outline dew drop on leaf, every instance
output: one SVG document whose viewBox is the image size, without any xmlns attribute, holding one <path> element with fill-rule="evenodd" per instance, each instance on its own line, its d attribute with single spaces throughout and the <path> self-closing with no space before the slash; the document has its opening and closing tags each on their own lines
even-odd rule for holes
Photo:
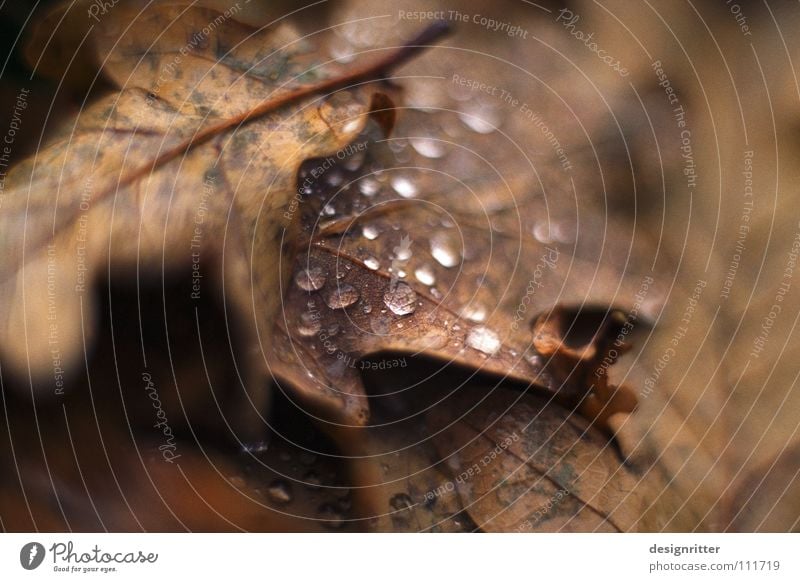
<svg viewBox="0 0 800 582">
<path fill-rule="evenodd" d="M 398 282 L 394 287 L 389 289 L 384 295 L 384 302 L 389 309 L 396 315 L 402 316 L 410 314 L 414 312 L 416 308 L 417 294 L 410 286 L 402 282 Z"/>
<path fill-rule="evenodd" d="M 370 256 L 364 259 L 364 264 L 368 269 L 372 270 L 376 270 L 380 267 L 380 263 L 379 262 L 375 257 Z"/>
<path fill-rule="evenodd" d="M 431 253 L 435 260 L 443 266 L 447 268 L 451 268 L 459 264 L 461 256 L 458 247 L 450 237 L 442 233 L 438 233 L 430 240 Z"/>
<path fill-rule="evenodd" d="M 305 291 L 316 291 L 322 288 L 326 281 L 326 276 L 322 270 L 317 267 L 313 267 L 313 268 L 301 270 L 295 278 L 295 282 L 299 288 Z"/>
<path fill-rule="evenodd" d="M 375 180 L 371 178 L 365 178 L 360 181 L 358 186 L 359 192 L 363 195 L 367 197 L 371 197 L 375 195 L 380 189 L 380 184 Z"/>
<path fill-rule="evenodd" d="M 325 303 L 332 309 L 339 309 L 348 307 L 356 302 L 359 298 L 359 293 L 352 285 L 345 283 L 339 283 L 337 286 L 324 296 Z"/>
<path fill-rule="evenodd" d="M 478 323 L 485 321 L 487 315 L 487 311 L 485 307 L 481 305 L 471 304 L 464 307 L 461 311 L 461 316 L 471 321 Z"/>
<path fill-rule="evenodd" d="M 467 336 L 466 341 L 467 345 L 487 355 L 493 355 L 500 349 L 501 343 L 499 337 L 495 332 L 488 328 L 483 326 L 472 328 Z"/>
<path fill-rule="evenodd" d="M 414 274 L 417 280 L 424 285 L 429 286 L 435 284 L 435 275 L 430 265 L 422 265 L 416 269 Z"/>
<path fill-rule="evenodd" d="M 364 237 L 368 240 L 375 240 L 380 234 L 378 228 L 372 225 L 367 225 L 362 228 L 362 233 Z"/>
<path fill-rule="evenodd" d="M 391 181 L 391 185 L 397 194 L 404 198 L 414 198 L 418 192 L 417 186 L 408 178 L 404 176 L 396 176 Z"/>
<path fill-rule="evenodd" d="M 291 502 L 293 498 L 290 485 L 285 480 L 274 480 L 269 486 L 267 490 L 268 496 L 274 503 L 287 504 Z"/>
<path fill-rule="evenodd" d="M 297 330 L 300 335 L 305 337 L 309 337 L 314 335 L 320 331 L 321 327 L 318 314 L 314 312 L 304 312 L 300 317 L 300 321 Z"/>
<path fill-rule="evenodd" d="M 428 138 L 417 138 L 411 140 L 412 147 L 421 155 L 428 158 L 435 159 L 441 158 L 445 155 L 446 151 L 441 141 Z"/>
</svg>

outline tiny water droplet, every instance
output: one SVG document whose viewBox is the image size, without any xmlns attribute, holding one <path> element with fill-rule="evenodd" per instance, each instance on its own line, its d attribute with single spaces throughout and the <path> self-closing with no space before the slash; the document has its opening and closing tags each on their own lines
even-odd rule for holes
<svg viewBox="0 0 800 582">
<path fill-rule="evenodd" d="M 298 273 L 295 279 L 295 282 L 300 289 L 310 292 L 319 290 L 323 287 L 326 281 L 326 276 L 321 268 L 317 267 L 314 267 L 309 269 L 304 269 Z"/>
<path fill-rule="evenodd" d="M 283 480 L 273 480 L 270 484 L 267 490 L 269 498 L 274 502 L 281 504 L 287 504 L 291 502 L 293 498 L 290 484 Z"/>
<path fill-rule="evenodd" d="M 427 286 L 432 286 L 435 282 L 435 275 L 430 265 L 422 265 L 415 270 L 415 276 L 418 281 L 423 284 Z"/>
<path fill-rule="evenodd" d="M 467 337 L 466 342 L 470 347 L 488 355 L 493 355 L 500 349 L 501 343 L 498 335 L 490 329 L 482 326 L 472 328 Z"/>
<path fill-rule="evenodd" d="M 364 314 L 368 314 L 372 312 L 372 306 L 368 303 L 364 303 L 363 307 L 362 305 L 362 310 Z"/>
<path fill-rule="evenodd" d="M 326 204 L 323 209 L 323 214 L 327 216 L 333 216 L 336 212 L 336 210 L 334 206 L 330 204 Z"/>
<path fill-rule="evenodd" d="M 435 299 L 440 300 L 444 297 L 442 293 L 438 288 L 432 287 L 430 290 L 431 294 Z"/>
<path fill-rule="evenodd" d="M 399 282 L 394 287 L 389 289 L 384 295 L 384 302 L 389 309 L 395 314 L 401 316 L 407 315 L 413 313 L 416 309 L 417 294 L 410 286 L 403 282 Z"/>
<path fill-rule="evenodd" d="M 380 267 L 380 263 L 379 262 L 375 257 L 370 256 L 364 259 L 364 263 L 367 268 L 371 270 L 376 270 Z"/>
<path fill-rule="evenodd" d="M 359 293 L 352 285 L 345 283 L 339 283 L 336 287 L 332 289 L 324 297 L 325 303 L 332 309 L 339 309 L 348 307 L 356 302 L 359 298 Z"/>
</svg>

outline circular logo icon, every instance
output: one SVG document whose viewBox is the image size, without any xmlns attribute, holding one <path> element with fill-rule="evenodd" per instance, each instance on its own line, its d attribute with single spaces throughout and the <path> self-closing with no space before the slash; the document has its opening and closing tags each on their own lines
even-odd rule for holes
<svg viewBox="0 0 800 582">
<path fill-rule="evenodd" d="M 33 570 L 40 566 L 45 557 L 45 549 L 43 545 L 37 542 L 30 542 L 23 546 L 20 552 L 20 562 L 23 568 L 27 570 Z"/>
</svg>

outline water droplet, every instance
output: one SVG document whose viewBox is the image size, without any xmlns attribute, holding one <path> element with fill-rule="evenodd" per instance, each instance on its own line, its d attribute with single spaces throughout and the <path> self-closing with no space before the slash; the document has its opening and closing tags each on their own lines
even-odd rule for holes
<svg viewBox="0 0 800 582">
<path fill-rule="evenodd" d="M 358 187 L 361 194 L 368 197 L 371 197 L 378 193 L 380 189 L 380 185 L 375 179 L 369 178 L 365 178 L 360 181 Z"/>
<path fill-rule="evenodd" d="M 539 368 L 543 367 L 543 362 L 541 357 L 535 353 L 526 353 L 525 358 L 528 363 L 534 367 Z"/>
<path fill-rule="evenodd" d="M 309 269 L 305 269 L 299 272 L 295 278 L 295 282 L 300 289 L 310 292 L 319 290 L 323 287 L 326 281 L 326 276 L 321 268 L 315 267 Z"/>
<path fill-rule="evenodd" d="M 412 147 L 421 155 L 428 158 L 435 159 L 443 157 L 446 152 L 444 145 L 441 141 L 428 138 L 416 138 L 411 140 Z"/>
<path fill-rule="evenodd" d="M 384 302 L 389 309 L 395 314 L 401 316 L 407 315 L 413 313 L 416 308 L 417 294 L 410 286 L 403 282 L 399 282 L 392 288 L 384 294 Z"/>
<path fill-rule="evenodd" d="M 364 314 L 368 314 L 372 312 L 372 306 L 368 303 L 364 303 L 363 307 L 362 305 L 362 310 Z"/>
<path fill-rule="evenodd" d="M 345 523 L 345 519 L 340 509 L 337 505 L 330 503 L 325 503 L 319 507 L 318 512 L 319 519 L 322 520 L 322 525 L 331 529 L 341 529 Z"/>
<path fill-rule="evenodd" d="M 493 355 L 500 349 L 501 343 L 498 335 L 490 329 L 482 326 L 472 328 L 467 337 L 466 342 L 470 347 L 488 355 Z"/>
<path fill-rule="evenodd" d="M 322 482 L 319 476 L 316 472 L 312 470 L 307 472 L 302 479 L 305 485 L 313 489 L 319 488 L 321 486 Z"/>
<path fill-rule="evenodd" d="M 396 176 L 391 181 L 391 185 L 397 194 L 404 198 L 414 198 L 418 192 L 417 186 L 409 178 L 402 176 Z"/>
<path fill-rule="evenodd" d="M 403 279 L 407 277 L 407 275 L 406 271 L 402 269 L 398 269 L 396 275 L 397 273 L 397 277 Z"/>
<path fill-rule="evenodd" d="M 415 276 L 418 281 L 426 286 L 430 286 L 435 284 L 435 275 L 430 265 L 422 265 L 415 270 Z"/>
<path fill-rule="evenodd" d="M 485 321 L 487 315 L 487 311 L 485 307 L 481 305 L 470 304 L 464 307 L 461 311 L 461 316 L 471 321 L 479 323 Z"/>
<path fill-rule="evenodd" d="M 321 328 L 321 324 L 319 320 L 319 314 L 316 312 L 305 312 L 300 317 L 300 321 L 297 330 L 300 335 L 306 337 L 312 336 L 319 332 Z"/>
<path fill-rule="evenodd" d="M 376 270 L 380 267 L 380 263 L 379 262 L 375 257 L 370 256 L 364 259 L 364 263 L 367 268 L 371 270 Z"/>
<path fill-rule="evenodd" d="M 410 259 L 413 253 L 412 252 L 410 246 L 407 246 L 401 243 L 401 245 L 395 247 L 395 258 L 399 261 L 406 261 Z"/>
<path fill-rule="evenodd" d="M 442 233 L 438 233 L 432 237 L 430 243 L 432 256 L 444 267 L 451 268 L 459 264 L 460 260 L 460 253 L 458 247 L 450 237 Z"/>
<path fill-rule="evenodd" d="M 553 241 L 550 235 L 550 229 L 548 223 L 543 221 L 544 222 L 539 222 L 533 227 L 532 232 L 537 241 L 546 244 L 552 243 Z"/>
<path fill-rule="evenodd" d="M 351 153 L 350 155 L 344 163 L 344 167 L 348 170 L 354 172 L 360 169 L 364 164 L 366 157 L 366 153 L 362 150 Z"/>
<path fill-rule="evenodd" d="M 415 505 L 413 501 L 409 495 L 405 493 L 398 493 L 391 497 L 389 503 L 394 510 L 399 511 L 410 509 Z"/>
<path fill-rule="evenodd" d="M 291 502 L 293 498 L 290 484 L 283 480 L 273 480 L 270 484 L 267 490 L 268 496 L 273 502 L 281 504 L 287 504 Z"/>
<path fill-rule="evenodd" d="M 407 147 L 407 143 L 405 139 L 400 138 L 396 138 L 388 141 L 388 145 L 391 150 L 396 153 L 403 151 Z"/>
<path fill-rule="evenodd" d="M 332 187 L 337 187 L 341 185 L 343 181 L 343 177 L 340 171 L 336 170 L 332 170 L 326 174 L 325 180 L 328 185 Z"/>
<path fill-rule="evenodd" d="M 434 287 L 433 286 L 430 290 L 431 294 L 435 299 L 440 300 L 444 297 L 443 296 L 442 292 L 438 289 Z"/>
<path fill-rule="evenodd" d="M 333 59 L 342 64 L 350 63 L 355 57 L 355 50 L 345 39 L 337 39 L 332 45 L 330 49 L 330 54 Z"/>
<path fill-rule="evenodd" d="M 325 303 L 332 309 L 339 309 L 348 307 L 356 302 L 359 298 L 359 293 L 352 285 L 345 283 L 339 283 L 337 286 L 324 296 Z"/>
<path fill-rule="evenodd" d="M 323 208 L 323 214 L 327 216 L 331 216 L 335 215 L 336 211 L 336 210 L 334 206 L 330 204 L 326 204 Z"/>
<path fill-rule="evenodd" d="M 459 113 L 459 119 L 470 129 L 481 134 L 487 134 L 495 131 L 500 120 L 500 117 L 496 110 L 489 108 L 479 108 L 481 109 L 471 110 Z"/>
<path fill-rule="evenodd" d="M 372 225 L 367 225 L 362 228 L 362 233 L 364 237 L 368 240 L 374 240 L 380 235 L 380 231 L 376 226 Z"/>
</svg>

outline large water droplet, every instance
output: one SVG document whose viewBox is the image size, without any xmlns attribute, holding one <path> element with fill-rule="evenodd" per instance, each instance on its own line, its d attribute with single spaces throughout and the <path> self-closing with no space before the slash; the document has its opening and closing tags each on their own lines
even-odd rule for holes
<svg viewBox="0 0 800 582">
<path fill-rule="evenodd" d="M 384 295 L 384 302 L 389 309 L 395 314 L 401 316 L 407 315 L 413 313 L 416 308 L 417 294 L 410 286 L 403 282 L 398 282 L 394 287 L 389 289 Z"/>
<path fill-rule="evenodd" d="M 395 176 L 391 181 L 391 185 L 397 194 L 404 198 L 412 198 L 416 196 L 418 192 L 417 186 L 409 178 L 402 176 Z"/>
<path fill-rule="evenodd" d="M 430 243 L 432 256 L 444 267 L 451 268 L 459 264 L 460 260 L 460 253 L 458 245 L 454 242 L 452 238 L 442 233 L 438 233 L 432 237 Z"/>
<path fill-rule="evenodd" d="M 376 270 L 380 267 L 380 263 L 379 262 L 375 257 L 370 256 L 364 259 L 364 263 L 367 268 L 371 270 Z"/>
<path fill-rule="evenodd" d="M 470 347 L 488 355 L 493 355 L 500 349 L 501 343 L 498 335 L 490 329 L 482 326 L 472 328 L 467 337 L 466 342 Z"/>
<path fill-rule="evenodd" d="M 287 504 L 291 502 L 293 498 L 290 484 L 281 479 L 272 481 L 267 490 L 269 498 L 273 501 L 280 504 Z"/>
<path fill-rule="evenodd" d="M 297 330 L 300 335 L 306 337 L 312 336 L 319 332 L 321 328 L 321 324 L 319 320 L 319 314 L 316 312 L 304 312 L 300 317 L 300 321 Z"/>
<path fill-rule="evenodd" d="M 339 283 L 337 286 L 324 296 L 325 303 L 332 309 L 339 309 L 348 307 L 356 302 L 359 298 L 359 293 L 352 285 L 345 283 Z"/>
<path fill-rule="evenodd" d="M 444 145 L 441 141 L 428 138 L 416 138 L 411 140 L 412 147 L 421 155 L 428 158 L 435 159 L 443 157 L 446 152 Z"/>
<path fill-rule="evenodd" d="M 305 291 L 316 291 L 322 288 L 326 281 L 326 276 L 321 268 L 317 267 L 302 270 L 295 276 L 295 282 L 299 288 Z"/>
<path fill-rule="evenodd" d="M 435 284 L 435 275 L 433 270 L 430 265 L 422 265 L 415 270 L 414 274 L 417 280 L 424 285 L 429 286 Z"/>
</svg>

